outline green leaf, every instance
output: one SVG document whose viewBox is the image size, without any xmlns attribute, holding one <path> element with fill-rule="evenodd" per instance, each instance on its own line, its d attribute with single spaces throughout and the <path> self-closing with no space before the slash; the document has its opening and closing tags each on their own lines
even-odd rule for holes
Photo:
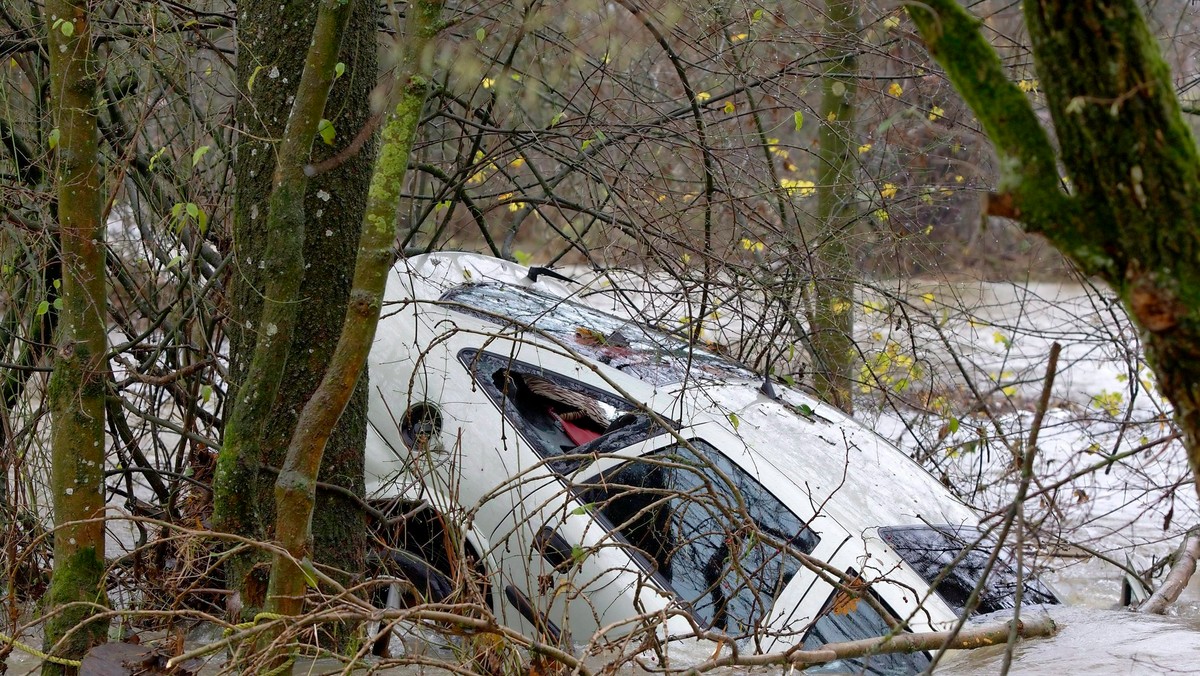
<svg viewBox="0 0 1200 676">
<path fill-rule="evenodd" d="M 814 409 L 810 406 L 806 404 L 801 404 L 798 408 L 801 414 L 806 415 L 804 416 L 812 417 L 815 413 Z"/>
<path fill-rule="evenodd" d="M 173 218 L 178 219 L 180 218 L 184 207 L 184 203 L 180 203 L 176 202 L 172 207 L 171 213 Z"/>
<path fill-rule="evenodd" d="M 594 139 L 588 139 L 583 141 L 582 146 L 582 150 L 585 151 L 587 150 L 589 146 L 593 143 Z"/>
<path fill-rule="evenodd" d="M 195 150 L 192 156 L 192 166 L 194 167 L 200 162 L 203 157 L 210 149 L 210 145 L 203 145 Z"/>
<path fill-rule="evenodd" d="M 75 28 L 73 22 L 66 20 L 62 20 L 60 19 L 58 23 L 58 27 L 63 36 L 68 37 L 68 38 L 74 36 Z"/>
<path fill-rule="evenodd" d="M 550 126 L 553 126 L 559 123 L 563 118 L 565 114 L 565 111 L 561 111 L 553 116 L 550 122 Z"/>
<path fill-rule="evenodd" d="M 57 128 L 50 130 L 48 141 L 50 149 L 55 149 L 59 143 L 61 135 L 61 130 Z"/>
<path fill-rule="evenodd" d="M 53 303 L 53 306 L 56 310 L 61 311 L 63 310 L 63 302 L 62 298 L 56 298 Z"/>
<path fill-rule="evenodd" d="M 252 93 L 255 80 L 260 71 L 266 66 L 260 65 L 256 67 L 247 81 L 247 90 Z"/>
<path fill-rule="evenodd" d="M 571 555 L 574 562 L 580 565 L 587 557 L 587 551 L 577 545 L 572 546 Z"/>
<path fill-rule="evenodd" d="M 485 41 L 487 35 L 486 31 L 482 26 L 476 30 L 475 35 L 476 39 L 481 43 Z"/>
<path fill-rule="evenodd" d="M 334 78 L 336 79 L 341 77 L 345 73 L 346 67 L 345 62 L 339 62 L 335 65 L 334 74 Z"/>
<path fill-rule="evenodd" d="M 796 110 L 793 115 L 795 130 L 799 131 L 802 129 L 804 117 L 802 111 Z"/>
<path fill-rule="evenodd" d="M 197 221 L 198 227 L 201 233 L 204 234 L 206 233 L 208 225 L 208 218 L 207 214 L 203 210 L 199 210 Z"/>
<path fill-rule="evenodd" d="M 38 304 L 36 311 L 37 316 L 41 316 L 47 313 L 50 307 L 50 303 L 46 300 L 41 300 Z"/>
<path fill-rule="evenodd" d="M 203 385 L 200 391 L 200 394 L 203 402 L 207 403 L 210 401 L 213 391 L 211 385 Z"/>
<path fill-rule="evenodd" d="M 317 588 L 318 584 L 318 579 L 315 568 L 309 558 L 305 557 L 300 562 L 300 567 L 304 575 L 306 583 L 310 588 Z"/>
<path fill-rule="evenodd" d="M 960 421 L 955 417 L 951 417 L 948 423 L 948 429 L 950 434 L 956 433 L 959 429 L 960 425 Z"/>
<path fill-rule="evenodd" d="M 61 279 L 54 279 L 52 283 L 53 287 L 56 289 L 60 289 L 61 287 Z"/>
<path fill-rule="evenodd" d="M 149 164 L 149 171 L 154 171 L 156 163 L 165 151 L 166 147 L 165 146 L 157 151 L 150 157 Z"/>
<path fill-rule="evenodd" d="M 729 413 L 728 418 L 732 425 L 734 430 L 736 431 L 740 424 L 740 420 L 735 413 Z"/>
<path fill-rule="evenodd" d="M 592 511 L 594 507 L 594 503 L 588 503 L 576 508 L 570 513 L 573 515 L 584 515 Z"/>
<path fill-rule="evenodd" d="M 322 118 L 318 124 L 317 131 L 325 144 L 329 145 L 333 145 L 336 134 L 333 124 L 330 120 Z"/>
<path fill-rule="evenodd" d="M 751 19 L 751 23 L 755 23 L 763 18 L 764 10 L 761 8 L 757 8 L 753 13 Z"/>
<path fill-rule="evenodd" d="M 197 218 L 199 214 L 199 210 L 198 206 L 194 203 L 188 202 L 190 203 L 186 203 L 185 207 L 187 214 L 193 218 Z"/>
</svg>

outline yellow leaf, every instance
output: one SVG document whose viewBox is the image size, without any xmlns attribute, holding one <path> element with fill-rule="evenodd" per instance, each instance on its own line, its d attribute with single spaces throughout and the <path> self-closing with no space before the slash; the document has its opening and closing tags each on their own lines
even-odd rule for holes
<svg viewBox="0 0 1200 676">
<path fill-rule="evenodd" d="M 482 85 L 484 89 L 489 89 L 493 87 L 495 83 L 495 78 L 483 78 Z"/>
<path fill-rule="evenodd" d="M 697 102 L 705 102 L 711 99 L 711 94 L 705 91 L 701 91 L 696 93 L 695 97 Z"/>
<path fill-rule="evenodd" d="M 888 30 L 893 29 L 899 26 L 900 22 L 900 17 L 892 15 L 886 18 L 882 23 L 883 27 Z"/>
<path fill-rule="evenodd" d="M 516 158 L 511 162 L 509 166 L 513 168 L 519 168 L 525 164 L 525 160 L 522 158 Z"/>
<path fill-rule="evenodd" d="M 885 198 L 890 198 L 895 196 L 897 192 L 897 187 L 893 184 L 889 183 L 885 183 L 884 187 L 881 191 L 881 196 Z"/>
<path fill-rule="evenodd" d="M 903 93 L 903 88 L 899 83 L 893 82 L 888 86 L 887 93 L 894 97 L 900 97 Z"/>
<path fill-rule="evenodd" d="M 929 120 L 933 121 L 943 117 L 945 112 L 944 109 L 934 104 L 931 108 L 928 116 Z"/>
<path fill-rule="evenodd" d="M 811 195 L 815 193 L 815 183 L 806 180 L 782 178 L 779 182 L 781 187 L 790 195 L 798 195 L 802 197 Z"/>
<path fill-rule="evenodd" d="M 873 144 L 869 143 L 858 146 L 858 153 L 862 154 L 866 153 L 871 150 Z"/>
<path fill-rule="evenodd" d="M 744 40 L 748 37 L 748 33 L 740 33 L 733 35 L 730 39 L 731 43 L 736 43 Z"/>
<path fill-rule="evenodd" d="M 735 105 L 732 100 L 727 100 L 723 108 L 724 112 L 728 114 L 731 114 L 735 112 Z"/>
<path fill-rule="evenodd" d="M 876 219 L 882 222 L 889 220 L 890 216 L 886 209 L 880 209 L 873 212 Z"/>
<path fill-rule="evenodd" d="M 837 117 L 836 112 L 832 111 L 830 111 L 826 117 L 826 118 L 828 122 L 832 122 L 836 121 Z"/>
<path fill-rule="evenodd" d="M 935 299 L 935 294 L 931 293 L 926 293 L 921 296 L 921 298 L 926 305 L 932 305 Z"/>
</svg>

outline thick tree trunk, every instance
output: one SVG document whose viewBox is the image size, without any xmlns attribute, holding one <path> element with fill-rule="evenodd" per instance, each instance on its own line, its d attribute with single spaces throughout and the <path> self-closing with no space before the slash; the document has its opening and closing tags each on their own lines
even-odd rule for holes
<svg viewBox="0 0 1200 676">
<path fill-rule="evenodd" d="M 324 364 L 312 324 L 324 314 L 323 304 L 337 302 L 338 271 L 336 246 L 317 244 L 344 237 L 337 213 L 326 216 L 337 182 L 309 179 L 304 169 L 314 158 L 313 142 L 320 118 L 349 123 L 335 113 L 346 101 L 330 97 L 348 16 L 352 11 L 371 19 L 371 3 L 328 0 L 317 17 L 310 3 L 289 3 L 282 13 L 277 3 L 243 3 L 240 35 L 243 48 L 239 64 L 250 99 L 238 108 L 246 139 L 238 148 L 239 191 L 235 226 L 238 266 L 234 273 L 233 344 L 234 377 L 238 394 L 231 407 L 215 485 L 214 518 L 216 528 L 255 538 L 269 538 L 265 517 L 274 513 L 269 490 L 275 475 L 260 468 L 277 466 L 290 429 L 279 431 L 289 417 L 280 411 L 280 403 L 304 394 L 299 391 L 307 372 Z M 236 608 L 251 610 L 264 606 L 267 574 L 260 557 L 249 555 L 231 560 L 229 585 L 238 592 Z M 361 550 L 362 529 L 352 526 L 357 510 L 342 514 L 339 562 Z M 348 40 L 358 54 L 369 52 L 367 72 L 340 78 L 374 81 L 374 45 Z M 365 119 L 366 94 L 358 102 L 359 122 Z M 361 469 L 356 479 L 345 483 L 361 492 Z M 307 73 L 301 59 L 307 55 L 312 64 Z M 354 194 L 338 196 L 339 206 Z M 306 256 L 308 248 L 315 249 L 312 261 Z M 320 279 L 323 271 L 333 279 Z"/>
<path fill-rule="evenodd" d="M 1074 187 L 1070 196 L 1061 188 L 1054 151 L 1024 95 L 1008 79 L 995 52 L 979 32 L 979 22 L 952 0 L 931 0 L 909 10 L 929 48 L 978 117 L 996 146 L 1001 174 L 997 192 L 989 201 L 989 213 L 1021 220 L 1029 230 L 1043 234 L 1088 274 L 1099 276 L 1114 288 L 1140 329 L 1147 356 L 1156 370 L 1159 388 L 1174 404 L 1194 475 L 1200 477 L 1200 331 L 1200 165 L 1195 141 L 1181 115 L 1170 72 L 1134 0 L 1025 0 L 1024 9 L 1038 73 L 1055 125 L 1063 162 Z"/>
<path fill-rule="evenodd" d="M 99 163 L 95 96 L 98 76 L 93 57 L 87 2 L 58 0 L 47 3 L 52 102 L 58 138 L 58 170 L 56 176 L 62 264 L 62 303 L 55 364 L 49 391 L 52 425 L 52 484 L 55 526 L 53 578 L 44 603 L 49 611 L 59 610 L 45 625 L 45 642 L 48 653 L 79 660 L 88 648 L 107 639 L 107 621 L 86 622 L 106 601 L 104 583 L 105 526 L 101 520 L 104 510 L 105 413 L 106 313 L 103 206 L 103 176 Z M 62 673 L 68 669 L 46 661 L 43 674 Z M 60 644 L 66 632 L 87 623 Z"/>
<path fill-rule="evenodd" d="M 852 384 L 855 357 L 853 340 L 854 306 L 854 273 L 853 256 L 849 245 L 856 220 L 856 192 L 854 149 L 855 117 L 854 102 L 858 63 L 849 45 L 857 36 L 858 12 L 855 0 L 829 0 L 826 4 L 826 38 L 833 43 L 825 52 L 829 60 L 822 86 L 817 199 L 818 236 L 811 244 L 814 251 L 814 302 L 811 331 L 815 389 L 822 399 L 848 413 L 853 413 Z"/>
<path fill-rule="evenodd" d="M 277 509 L 276 536 L 291 558 L 275 557 L 270 583 L 270 603 L 275 612 L 294 615 L 302 611 L 306 585 L 304 572 L 292 562 L 309 558 L 317 474 L 331 433 L 355 389 L 374 338 L 396 239 L 396 218 L 406 171 L 428 86 L 423 66 L 427 61 L 426 47 L 438 29 L 443 0 L 414 0 L 407 8 L 404 42 L 405 53 L 397 80 L 404 84 L 398 103 L 383 127 L 381 153 L 372 174 L 351 295 L 336 350 L 319 388 L 304 407 L 275 488 Z"/>
</svg>

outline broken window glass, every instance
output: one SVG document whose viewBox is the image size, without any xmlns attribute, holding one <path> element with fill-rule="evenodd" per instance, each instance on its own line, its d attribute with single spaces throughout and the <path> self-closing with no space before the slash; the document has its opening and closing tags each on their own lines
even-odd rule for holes
<svg viewBox="0 0 1200 676">
<path fill-rule="evenodd" d="M 971 526 L 921 526 L 879 528 L 879 536 L 894 550 L 925 580 L 931 584 L 946 570 L 945 575 L 935 589 L 945 602 L 961 614 L 972 592 L 980 583 L 995 543 L 989 541 L 978 528 Z M 998 557 L 980 593 L 977 605 L 971 614 L 984 614 L 1016 607 L 1017 573 L 1002 557 Z M 1059 603 L 1052 592 L 1040 582 L 1026 574 L 1023 581 L 1022 605 L 1051 604 Z M 957 563 L 952 563 L 968 550 Z"/>
<path fill-rule="evenodd" d="M 820 537 L 749 474 L 703 440 L 691 440 L 692 449 L 678 443 L 653 452 L 640 459 L 623 464 L 578 486 L 580 501 L 594 505 L 634 549 L 690 607 L 697 620 L 735 636 L 749 636 L 766 616 L 779 594 L 800 568 L 799 558 L 766 538 L 808 555 L 818 545 Z"/>
<path fill-rule="evenodd" d="M 567 472 L 588 462 L 590 455 L 610 452 L 635 444 L 665 431 L 647 415 L 626 400 L 595 387 L 508 357 L 466 348 L 459 353 L 459 359 L 472 373 L 476 381 L 541 457 L 548 459 L 551 467 L 558 472 Z"/>
<path fill-rule="evenodd" d="M 855 594 L 842 590 L 835 590 L 826 601 L 819 617 L 803 640 L 803 650 L 816 650 L 826 644 L 853 641 L 884 636 L 892 633 L 896 615 L 889 606 L 865 585 L 855 570 L 847 570 L 848 586 Z M 849 660 L 841 660 L 808 668 L 805 673 L 845 673 L 875 675 L 916 674 L 924 672 L 930 664 L 928 653 L 920 652 L 910 654 L 898 653 L 866 656 Z M 869 594 L 890 616 L 891 624 L 870 604 L 861 600 L 863 594 Z"/>
<path fill-rule="evenodd" d="M 681 382 L 690 374 L 694 377 L 705 375 L 722 379 L 753 379 L 754 374 L 735 362 L 697 347 L 680 337 L 602 312 L 582 304 L 541 293 L 535 290 L 500 284 L 487 283 L 461 286 L 445 291 L 441 300 L 460 303 L 459 311 L 493 323 L 515 323 L 521 326 L 531 326 L 585 356 L 628 373 L 651 384 L 664 385 Z"/>
</svg>

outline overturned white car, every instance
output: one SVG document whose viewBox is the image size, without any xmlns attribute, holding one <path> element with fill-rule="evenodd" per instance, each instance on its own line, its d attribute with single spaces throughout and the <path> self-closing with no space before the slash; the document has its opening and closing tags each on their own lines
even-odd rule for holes
<svg viewBox="0 0 1200 676">
<path fill-rule="evenodd" d="M 721 635 L 763 651 L 949 627 L 963 612 L 983 613 L 1013 607 L 1019 583 L 1024 603 L 1056 603 L 1052 592 L 1034 580 L 1022 580 L 1002 557 L 990 563 L 992 544 L 972 511 L 955 500 L 941 484 L 880 437 L 833 409 L 790 388 L 771 386 L 739 365 L 673 335 L 604 313 L 572 297 L 580 291 L 543 271 L 471 254 L 435 254 L 403 260 L 394 269 L 370 362 L 372 432 L 368 435 L 368 491 L 408 516 L 389 534 L 399 571 L 435 600 L 443 600 L 466 559 L 489 606 L 502 623 L 548 640 L 586 643 L 599 636 L 614 638 L 651 626 L 659 638 Z M 928 655 L 920 654 L 865 657 L 844 668 L 871 673 L 918 672 L 928 664 Z"/>
</svg>

